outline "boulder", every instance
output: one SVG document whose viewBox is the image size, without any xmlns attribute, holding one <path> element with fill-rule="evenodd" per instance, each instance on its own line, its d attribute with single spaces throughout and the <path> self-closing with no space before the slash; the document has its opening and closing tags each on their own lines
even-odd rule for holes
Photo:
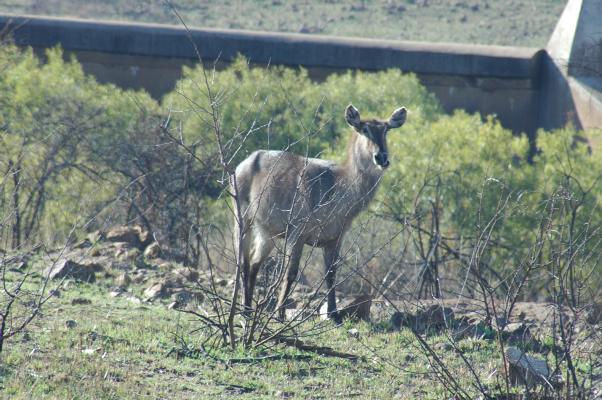
<svg viewBox="0 0 602 400">
<path fill-rule="evenodd" d="M 161 249 L 158 242 L 154 242 L 149 245 L 145 249 L 143 254 L 146 259 L 150 260 L 155 259 L 161 256 Z"/>
<path fill-rule="evenodd" d="M 203 301 L 204 297 L 202 293 L 194 292 L 186 289 L 182 289 L 173 293 L 172 298 L 175 301 L 180 304 L 187 304 L 193 302 L 200 303 Z"/>
<path fill-rule="evenodd" d="M 116 226 L 109 230 L 106 234 L 106 240 L 110 242 L 123 242 L 128 243 L 131 247 L 143 248 L 143 243 L 140 238 L 140 234 L 142 231 L 141 227 L 137 226 Z"/>
<path fill-rule="evenodd" d="M 439 329 L 451 326 L 451 323 L 455 318 L 454 312 L 451 308 L 438 305 L 432 305 L 418 312 L 415 317 L 417 328 L 422 331 L 430 328 Z"/>
<path fill-rule="evenodd" d="M 508 347 L 505 353 L 505 359 L 507 363 L 511 383 L 514 385 L 524 385 L 530 388 L 540 384 L 544 384 L 550 380 L 550 371 L 546 361 L 543 359 L 528 355 L 516 347 Z"/>
<path fill-rule="evenodd" d="M 144 292 L 144 296 L 146 300 L 153 300 L 157 298 L 166 297 L 168 294 L 168 286 L 163 282 L 156 282 L 147 288 Z"/>
<path fill-rule="evenodd" d="M 198 282 L 200 278 L 199 272 L 196 270 L 189 268 L 183 267 L 175 270 L 174 273 L 175 274 L 184 278 L 188 281 L 191 282 Z"/>
<path fill-rule="evenodd" d="M 526 343 L 530 342 L 534 339 L 531 334 L 530 329 L 526 324 L 521 322 L 522 323 L 510 323 L 505 326 L 502 331 L 502 338 L 510 343 Z"/>
<path fill-rule="evenodd" d="M 415 316 L 409 313 L 397 311 L 391 315 L 390 320 L 391 327 L 397 330 L 401 329 L 403 327 L 415 326 Z"/>
<path fill-rule="evenodd" d="M 131 281 L 131 279 L 128 273 L 127 272 L 123 272 L 115 279 L 115 283 L 117 287 L 122 288 L 126 288 L 130 285 Z"/>
<path fill-rule="evenodd" d="M 97 242 L 105 240 L 106 236 L 106 233 L 102 231 L 98 230 L 97 231 L 91 232 L 87 235 L 86 239 L 93 244 L 97 243 Z"/>
<path fill-rule="evenodd" d="M 71 260 L 63 258 L 47 268 L 43 273 L 43 277 L 51 279 L 61 279 L 65 277 L 69 277 L 88 282 L 95 282 L 95 273 L 103 269 L 97 264 L 92 263 L 88 264 L 81 264 Z"/>
<path fill-rule="evenodd" d="M 370 311 L 372 303 L 372 296 L 370 295 L 361 294 L 351 298 L 346 299 L 339 304 L 338 309 L 339 316 L 343 319 L 347 318 L 358 319 L 366 321 L 370 321 Z"/>
</svg>

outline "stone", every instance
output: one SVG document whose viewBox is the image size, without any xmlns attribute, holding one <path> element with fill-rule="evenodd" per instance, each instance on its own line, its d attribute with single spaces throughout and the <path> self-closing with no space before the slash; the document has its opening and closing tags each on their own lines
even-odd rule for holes
<svg viewBox="0 0 602 400">
<path fill-rule="evenodd" d="M 416 313 L 416 323 L 419 330 L 425 330 L 431 328 L 439 329 L 451 326 L 451 323 L 454 319 L 454 313 L 451 308 L 438 305 L 432 305 Z"/>
<path fill-rule="evenodd" d="M 107 235 L 103 232 L 99 230 L 91 232 L 87 235 L 86 239 L 93 244 L 105 240 L 106 236 Z"/>
<path fill-rule="evenodd" d="M 154 239 L 153 235 L 147 230 L 139 226 L 136 226 L 138 227 L 134 227 L 138 230 L 138 236 L 142 247 L 146 247 L 153 243 Z"/>
<path fill-rule="evenodd" d="M 526 324 L 521 322 L 522 323 L 510 323 L 505 326 L 502 331 L 502 338 L 507 341 L 511 343 L 524 343 L 531 342 L 533 339 L 529 328 Z"/>
<path fill-rule="evenodd" d="M 115 253 L 115 258 L 116 258 L 120 261 L 122 261 L 132 263 L 136 261 L 141 254 L 140 250 L 137 248 L 119 248 Z"/>
<path fill-rule="evenodd" d="M 153 299 L 161 297 L 165 297 L 167 292 L 165 283 L 157 282 L 159 283 L 155 283 L 149 287 L 144 291 L 144 297 L 148 300 L 153 300 Z"/>
<path fill-rule="evenodd" d="M 195 301 L 193 302 L 201 303 L 204 298 L 203 293 L 193 292 L 189 290 L 183 289 L 172 294 L 172 299 L 180 304 L 185 304 Z"/>
<path fill-rule="evenodd" d="M 158 243 L 154 242 L 152 243 L 146 247 L 143 254 L 144 258 L 151 260 L 160 257 L 161 253 L 161 249 Z"/>
<path fill-rule="evenodd" d="M 399 311 L 395 311 L 391 316 L 389 320 L 392 328 L 398 330 L 405 326 L 406 327 L 410 326 L 415 325 L 415 317 L 411 314 Z"/>
<path fill-rule="evenodd" d="M 127 300 L 135 304 L 141 304 L 142 302 L 143 301 L 139 298 L 133 295 L 130 295 L 126 297 Z"/>
<path fill-rule="evenodd" d="M 228 280 L 224 279 L 216 279 L 215 281 L 215 285 L 221 287 L 226 287 L 228 284 Z"/>
<path fill-rule="evenodd" d="M 343 319 L 347 318 L 358 319 L 366 321 L 370 321 L 370 312 L 372 301 L 372 296 L 363 294 L 362 294 L 349 299 L 343 301 L 339 304 L 338 309 L 339 316 Z"/>
<path fill-rule="evenodd" d="M 349 335 L 354 338 L 359 339 L 360 335 L 358 329 L 354 328 L 350 329 L 349 328 L 348 333 Z"/>
<path fill-rule="evenodd" d="M 92 246 L 92 242 L 87 238 L 85 238 L 73 246 L 74 249 L 82 249 L 89 248 Z"/>
<path fill-rule="evenodd" d="M 95 282 L 95 272 L 99 272 L 99 268 L 97 264 L 92 264 L 84 265 L 68 259 L 61 259 L 50 266 L 43 272 L 43 277 L 51 279 L 61 279 L 65 277 L 70 277 L 87 282 Z"/>
<path fill-rule="evenodd" d="M 530 388 L 540 384 L 546 384 L 546 382 L 550 380 L 550 371 L 546 361 L 543 359 L 528 355 L 516 347 L 508 347 L 505 353 L 505 358 L 508 365 L 510 380 L 513 385 L 525 385 Z"/>
<path fill-rule="evenodd" d="M 106 240 L 110 242 L 123 242 L 127 243 L 133 247 L 142 248 L 142 243 L 139 236 L 140 231 L 140 227 L 134 226 L 115 226 L 109 230 L 106 234 Z"/>
<path fill-rule="evenodd" d="M 115 279 L 115 283 L 117 287 L 122 288 L 126 288 L 130 285 L 131 281 L 131 279 L 128 273 L 127 272 L 123 272 Z"/>
<path fill-rule="evenodd" d="M 72 305 L 88 305 L 92 303 L 91 300 L 84 298 L 73 298 L 71 302 Z"/>
<path fill-rule="evenodd" d="M 444 342 L 440 342 L 442 343 L 438 343 L 434 346 L 434 350 L 442 352 L 446 352 L 452 350 L 453 348 L 453 347 L 450 343 Z"/>
<path fill-rule="evenodd" d="M 184 267 L 175 270 L 173 273 L 175 276 L 184 278 L 185 279 L 190 282 L 196 282 L 198 281 L 200 276 L 198 271 L 190 268 Z"/>
<path fill-rule="evenodd" d="M 65 323 L 66 328 L 71 329 L 75 328 L 77 326 L 77 322 L 74 320 L 66 320 Z"/>
</svg>

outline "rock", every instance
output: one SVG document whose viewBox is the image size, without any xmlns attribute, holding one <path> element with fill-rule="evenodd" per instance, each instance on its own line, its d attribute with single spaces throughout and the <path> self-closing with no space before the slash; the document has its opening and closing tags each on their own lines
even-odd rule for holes
<svg viewBox="0 0 602 400">
<path fill-rule="evenodd" d="M 228 280 L 224 279 L 216 279 L 215 281 L 215 285 L 219 287 L 226 287 L 228 284 Z"/>
<path fill-rule="evenodd" d="M 190 282 L 196 282 L 198 281 L 200 276 L 198 271 L 190 268 L 184 267 L 175 270 L 173 273 L 175 276 L 184 278 L 185 279 Z"/>
<path fill-rule="evenodd" d="M 493 339 L 494 335 L 494 331 L 490 329 L 488 330 L 486 325 L 479 315 L 473 314 L 469 314 L 463 316 L 456 320 L 457 322 L 454 333 L 454 340 L 460 340 L 465 338 L 480 339 L 484 338 Z"/>
<path fill-rule="evenodd" d="M 72 305 L 87 305 L 92 303 L 91 300 L 84 298 L 73 298 L 71 302 Z"/>
<path fill-rule="evenodd" d="M 160 257 L 161 253 L 161 249 L 158 243 L 154 242 L 145 248 L 145 249 L 143 254 L 144 258 L 151 260 Z"/>
<path fill-rule="evenodd" d="M 510 347 L 506 349 L 505 358 L 508 365 L 510 380 L 513 385 L 525 385 L 528 387 L 533 387 L 538 384 L 546 384 L 546 381 L 550 381 L 550 371 L 545 360 L 528 355 L 516 347 Z"/>
<path fill-rule="evenodd" d="M 369 295 L 365 295 L 363 294 L 347 300 L 340 303 L 338 309 L 339 316 L 343 319 L 348 318 L 355 318 L 360 319 L 366 321 L 370 321 L 370 312 L 372 301 L 372 297 Z"/>
<path fill-rule="evenodd" d="M 71 329 L 75 328 L 77 326 L 77 322 L 74 320 L 66 320 L 65 323 L 66 328 Z"/>
<path fill-rule="evenodd" d="M 358 329 L 354 328 L 348 330 L 348 334 L 352 337 L 358 339 L 360 336 Z"/>
<path fill-rule="evenodd" d="M 87 238 L 84 239 L 73 246 L 74 249 L 80 249 L 89 248 L 92 246 L 92 242 Z"/>
<path fill-rule="evenodd" d="M 115 279 L 115 283 L 117 287 L 122 288 L 126 288 L 130 285 L 131 281 L 131 279 L 128 273 L 127 272 L 123 272 Z"/>
<path fill-rule="evenodd" d="M 450 343 L 444 342 L 440 342 L 442 343 L 438 343 L 434 346 L 434 350 L 442 352 L 446 352 L 452 350 L 453 348 L 453 347 Z"/>
<path fill-rule="evenodd" d="M 189 290 L 183 289 L 176 292 L 172 294 L 172 299 L 180 304 L 187 304 L 194 301 L 201 304 L 204 298 L 203 293 L 193 292 Z"/>
<path fill-rule="evenodd" d="M 126 297 L 127 300 L 135 304 L 141 304 L 142 302 L 142 300 L 137 297 L 133 295 L 130 295 Z"/>
<path fill-rule="evenodd" d="M 96 353 L 102 349 L 100 348 L 93 349 L 91 348 L 86 348 L 88 349 L 83 349 L 81 352 L 86 355 L 92 355 Z"/>
<path fill-rule="evenodd" d="M 137 270 L 136 272 L 135 270 L 131 278 L 132 282 L 139 284 L 144 282 L 148 279 L 147 272 L 144 270 Z"/>
<path fill-rule="evenodd" d="M 68 259 L 61 259 L 54 264 L 50 266 L 43 272 L 43 277 L 51 279 L 61 279 L 65 277 L 71 277 L 82 281 L 91 282 L 95 282 L 95 272 L 99 271 L 98 264 L 90 264 L 86 265 L 78 263 Z"/>
<path fill-rule="evenodd" d="M 153 236 L 150 232 L 139 226 L 135 228 L 138 229 L 138 236 L 141 244 L 143 248 L 144 248 L 150 245 L 154 240 Z"/>
<path fill-rule="evenodd" d="M 432 305 L 421 311 L 417 312 L 416 319 L 417 329 L 424 330 L 431 328 L 439 329 L 450 326 L 452 321 L 454 320 L 454 313 L 451 308 L 438 305 Z"/>
<path fill-rule="evenodd" d="M 93 244 L 97 243 L 97 242 L 105 240 L 106 236 L 107 235 L 103 232 L 99 230 L 92 232 L 87 235 L 86 239 Z"/>
<path fill-rule="evenodd" d="M 117 289 L 110 292 L 109 295 L 112 297 L 117 297 L 121 296 L 124 292 L 122 289 L 118 288 Z"/>
<path fill-rule="evenodd" d="M 140 234 L 141 228 L 137 226 L 115 226 L 109 230 L 106 234 L 106 240 L 110 242 L 123 242 L 128 243 L 131 247 L 142 248 L 142 243 L 139 234 Z"/>
<path fill-rule="evenodd" d="M 154 299 L 167 296 L 167 286 L 165 283 L 161 282 L 156 282 L 158 283 L 155 283 L 149 287 L 144 291 L 144 296 L 146 300 L 154 300 Z"/>
<path fill-rule="evenodd" d="M 533 339 L 529 328 L 526 324 L 522 323 L 509 323 L 503 328 L 502 332 L 502 338 L 507 341 L 511 343 L 524 343 L 531 342 Z"/>
<path fill-rule="evenodd" d="M 390 323 L 393 328 L 397 330 L 401 329 L 403 326 L 408 327 L 415 324 L 415 317 L 411 314 L 399 311 L 395 311 L 390 318 Z"/>
<path fill-rule="evenodd" d="M 123 248 L 123 247 L 118 249 L 115 253 L 115 258 L 116 258 L 120 261 L 128 262 L 131 263 L 136 261 L 141 254 L 140 250 L 137 248 Z"/>
</svg>

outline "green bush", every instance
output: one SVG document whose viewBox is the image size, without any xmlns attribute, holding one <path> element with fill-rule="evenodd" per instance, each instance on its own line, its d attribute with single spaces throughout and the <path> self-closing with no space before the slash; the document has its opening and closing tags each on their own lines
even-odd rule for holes
<svg viewBox="0 0 602 400">
<path fill-rule="evenodd" d="M 600 281 L 600 274 L 592 265 L 601 253 L 594 238 L 602 223 L 599 204 L 602 193 L 600 155 L 574 139 L 577 132 L 571 127 L 550 133 L 538 132 L 539 152 L 531 163 L 527 162 L 529 147 L 527 138 L 515 136 L 493 119 L 460 112 L 445 116 L 436 100 L 413 75 L 394 70 L 375 73 L 354 72 L 332 75 L 322 82 L 311 81 L 304 69 L 250 67 L 241 57 L 225 70 L 207 71 L 220 131 L 224 134 L 226 157 L 235 164 L 256 149 L 288 149 L 297 153 L 341 160 L 351 131 L 343 119 L 344 106 L 353 102 L 364 118 L 387 118 L 400 104 L 409 108 L 408 124 L 388 137 L 392 163 L 373 207 L 383 216 L 397 223 L 410 224 L 433 234 L 433 229 L 458 250 L 448 267 L 457 268 L 478 255 L 479 265 L 487 265 L 488 277 L 502 280 L 530 260 L 534 246 L 542 241 L 542 225 L 554 226 L 539 256 L 539 269 L 552 259 L 564 271 L 591 273 Z M 4 230 L 19 225 L 19 239 L 61 240 L 74 225 L 82 229 L 100 212 L 114 223 L 138 220 L 167 237 L 172 245 L 184 248 L 199 225 L 229 223 L 225 203 L 217 198 L 223 188 L 211 109 L 201 68 L 185 68 L 183 78 L 159 105 L 146 94 L 97 83 L 73 60 L 65 63 L 60 48 L 49 51 L 43 64 L 30 52 L 5 45 L 0 52 L 0 169 L 4 175 L 0 188 L 0 201 Z M 157 126 L 168 113 L 171 122 L 169 135 Z M 414 238 L 418 247 L 428 247 L 430 235 Z M 483 231 L 488 239 L 483 247 Z"/>
<path fill-rule="evenodd" d="M 0 194 L 0 203 L 4 212 L 2 217 L 18 224 L 18 237 L 13 239 L 13 244 L 35 237 L 49 242 L 62 241 L 72 228 L 82 226 L 111 200 L 122 184 L 116 176 L 116 169 L 128 157 L 116 150 L 124 143 L 133 140 L 132 132 L 140 131 L 140 123 L 144 114 L 155 112 L 157 105 L 146 93 L 121 90 L 112 85 L 99 84 L 91 77 L 84 74 L 80 66 L 74 59 L 65 63 L 60 49 L 48 50 L 46 62 L 41 63 L 30 50 L 20 51 L 11 46 L 4 46 L 0 51 L 0 170 L 5 174 Z M 19 221 L 14 221 L 17 208 Z"/>
<path fill-rule="evenodd" d="M 232 65 L 223 71 L 208 72 L 212 90 L 219 113 L 219 127 L 227 144 L 227 153 L 236 163 L 256 149 L 286 149 L 313 157 L 329 151 L 340 140 L 346 142 L 349 130 L 342 115 L 347 104 L 352 103 L 358 107 L 363 117 L 387 118 L 393 110 L 403 104 L 411 110 L 410 129 L 418 129 L 423 123 L 437 118 L 441 112 L 436 100 L 419 82 L 415 76 L 395 70 L 376 73 L 351 72 L 340 75 L 330 75 L 324 83 L 317 83 L 310 80 L 306 71 L 281 67 L 251 68 L 243 57 L 239 57 Z M 183 122 L 182 135 L 190 143 L 200 143 L 204 153 L 199 150 L 198 157 L 214 160 L 216 146 L 208 97 L 204 85 L 203 68 L 197 67 L 193 69 L 184 68 L 184 77 L 178 83 L 174 92 L 167 95 L 163 101 L 164 108 L 171 110 L 174 116 Z"/>
</svg>

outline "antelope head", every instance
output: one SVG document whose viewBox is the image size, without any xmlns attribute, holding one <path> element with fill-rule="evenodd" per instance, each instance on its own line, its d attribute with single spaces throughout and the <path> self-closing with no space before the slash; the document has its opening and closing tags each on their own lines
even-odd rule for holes
<svg viewBox="0 0 602 400">
<path fill-rule="evenodd" d="M 372 161 L 378 169 L 383 170 L 389 166 L 387 143 L 387 134 L 389 130 L 401 127 L 405 123 L 407 112 L 406 108 L 402 107 L 395 110 L 387 121 L 375 120 L 368 120 L 362 121 L 358 110 L 351 104 L 345 109 L 345 115 L 347 123 L 362 137 L 365 145 L 364 150 L 369 152 L 372 158 Z"/>
</svg>

